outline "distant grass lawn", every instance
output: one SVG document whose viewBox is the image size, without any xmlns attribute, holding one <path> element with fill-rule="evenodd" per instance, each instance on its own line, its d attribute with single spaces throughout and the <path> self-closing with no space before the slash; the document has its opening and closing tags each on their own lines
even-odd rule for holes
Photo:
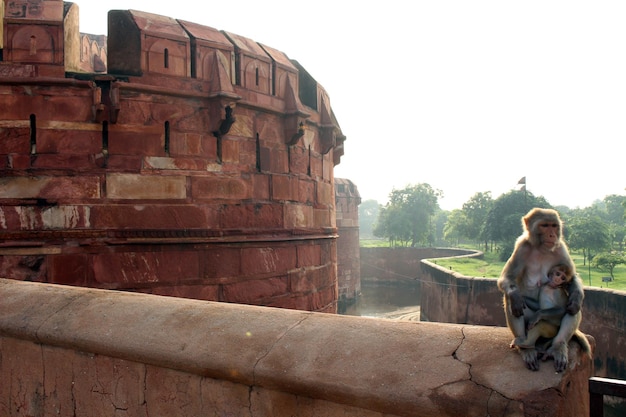
<svg viewBox="0 0 626 417">
<path fill-rule="evenodd" d="M 498 254 L 493 252 L 486 252 L 483 260 L 463 258 L 457 259 L 452 258 L 448 259 L 434 259 L 432 262 L 466 276 L 470 276 L 492 278 L 497 279 L 505 263 L 498 260 Z M 577 272 L 583 281 L 584 285 L 626 291 L 626 265 L 618 265 L 613 272 L 614 278 L 614 282 L 603 282 L 601 278 L 611 276 L 607 271 L 602 271 L 592 266 L 590 270 L 588 264 L 584 266 L 582 253 L 572 252 L 572 256 L 576 265 Z M 363 240 L 359 243 L 361 247 L 388 247 L 388 242 L 384 240 Z"/>
</svg>

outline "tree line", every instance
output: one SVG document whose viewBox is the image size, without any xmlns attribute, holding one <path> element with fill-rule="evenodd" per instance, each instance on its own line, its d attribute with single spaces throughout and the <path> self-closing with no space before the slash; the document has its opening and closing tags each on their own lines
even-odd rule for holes
<svg viewBox="0 0 626 417">
<path fill-rule="evenodd" d="M 359 221 L 361 238 L 382 238 L 388 240 L 391 247 L 412 247 L 457 246 L 464 244 L 475 244 L 485 251 L 497 251 L 501 260 L 507 260 L 512 251 L 515 241 L 522 231 L 521 219 L 532 207 L 555 208 L 563 218 L 565 239 L 571 249 L 582 253 L 585 265 L 588 261 L 613 275 L 613 268 L 620 264 L 625 264 L 624 243 L 626 236 L 626 196 L 610 195 L 593 203 L 590 207 L 571 209 L 565 206 L 552 207 L 543 196 L 537 196 L 525 189 L 513 190 L 493 200 L 490 192 L 477 192 L 459 209 L 448 211 L 440 209 L 438 201 L 443 192 L 432 188 L 429 184 L 423 184 L 409 185 L 400 190 L 393 189 L 389 196 L 389 201 L 383 206 L 375 200 L 364 200 L 359 207 Z"/>
</svg>

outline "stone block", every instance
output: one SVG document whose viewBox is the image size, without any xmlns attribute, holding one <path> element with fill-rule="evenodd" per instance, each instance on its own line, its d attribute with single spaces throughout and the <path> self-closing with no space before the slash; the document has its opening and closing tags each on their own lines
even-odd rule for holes
<svg viewBox="0 0 626 417">
<path fill-rule="evenodd" d="M 322 228 L 335 227 L 336 225 L 336 219 L 333 215 L 334 211 L 329 208 L 314 208 L 313 211 L 313 223 L 314 227 L 318 228 Z"/>
<path fill-rule="evenodd" d="M 152 176 L 132 174 L 107 174 L 106 179 L 106 187 L 107 197 L 111 199 L 143 200 L 164 199 L 182 199 L 186 198 L 186 177 L 182 176 Z"/>
<path fill-rule="evenodd" d="M 173 156 L 188 156 L 208 158 L 209 159 L 214 160 L 216 156 L 216 138 L 211 135 L 204 135 L 197 133 L 177 133 L 171 138 L 170 145 L 170 154 Z"/>
<path fill-rule="evenodd" d="M 205 176 L 200 177 L 196 176 L 191 176 L 191 194 L 196 201 L 213 200 L 239 200 L 249 198 L 250 194 L 249 184 L 240 178 L 227 176 L 213 176 L 209 177 Z"/>
<path fill-rule="evenodd" d="M 252 304 L 257 304 L 266 302 L 273 297 L 289 294 L 288 277 L 274 277 L 254 280 L 248 280 L 227 284 L 223 284 L 222 288 L 223 294 L 223 301 L 235 303 Z"/>
<path fill-rule="evenodd" d="M 316 185 L 314 181 L 310 180 L 304 180 L 300 179 L 298 182 L 299 190 L 298 195 L 299 201 L 304 203 L 311 204 L 315 203 L 315 193 Z"/>
<path fill-rule="evenodd" d="M 87 171 L 96 168 L 95 161 L 88 155 L 50 154 L 39 154 L 39 153 L 31 157 L 31 167 L 39 169 L 57 169 L 69 171 Z"/>
<path fill-rule="evenodd" d="M 209 206 L 203 206 L 152 204 L 143 204 L 123 205 L 112 204 L 94 206 L 91 210 L 91 217 L 94 229 L 153 229 L 177 231 L 183 229 L 202 229 L 213 228 L 218 225 L 218 215 L 216 210 Z"/>
<path fill-rule="evenodd" d="M 63 255 L 59 255 L 48 256 L 48 278 L 50 283 L 81 286 L 85 286 L 89 283 L 93 282 L 93 273 L 90 255 L 80 254 L 73 254 Z"/>
<path fill-rule="evenodd" d="M 243 276 L 259 275 L 270 273 L 277 275 L 285 274 L 296 266 L 296 251 L 294 246 L 288 247 L 269 247 L 243 248 L 241 251 L 241 272 Z"/>
<path fill-rule="evenodd" d="M 286 175 L 271 175 L 271 184 L 272 200 L 277 201 L 298 201 L 298 178 Z"/>
<path fill-rule="evenodd" d="M 74 124 L 74 126 L 70 125 L 68 129 L 64 130 L 60 129 L 38 129 L 36 141 L 38 154 L 56 153 L 72 155 L 83 154 L 89 155 L 101 152 L 102 148 L 102 134 L 101 130 L 72 130 L 71 127 L 82 128 L 84 125 Z"/>
<path fill-rule="evenodd" d="M 317 266 L 321 264 L 321 249 L 320 245 L 316 244 L 305 244 L 296 246 L 297 263 L 296 267 L 300 268 L 310 266 Z"/>
<path fill-rule="evenodd" d="M 146 170 L 177 170 L 200 171 L 206 171 L 207 163 L 205 159 L 194 158 L 168 157 L 145 157 L 143 160 L 143 168 Z"/>
<path fill-rule="evenodd" d="M 253 174 L 250 176 L 252 184 L 252 198 L 256 200 L 268 201 L 270 198 L 270 182 L 271 176 L 264 174 Z"/>
<path fill-rule="evenodd" d="M 215 248 L 207 248 L 203 249 L 199 248 L 199 260 L 201 263 L 200 277 L 207 279 L 216 278 L 227 278 L 236 277 L 241 274 L 240 266 L 241 256 L 241 249 L 229 247 L 228 248 L 220 247 Z"/>
<path fill-rule="evenodd" d="M 308 149 L 301 146 L 292 146 L 288 148 L 289 150 L 289 162 L 290 164 L 289 171 L 294 174 L 307 175 L 309 168 L 309 153 Z"/>
<path fill-rule="evenodd" d="M 132 252 L 112 252 L 93 255 L 94 282 L 109 288 L 130 288 L 150 286 L 155 286 L 164 283 L 177 283 L 191 279 L 195 279 L 199 276 L 199 253 L 194 251 L 185 251 L 141 252 L 136 250 Z"/>
<path fill-rule="evenodd" d="M 311 228 L 314 226 L 313 207 L 311 206 L 299 204 L 285 204 L 285 217 L 284 224 L 287 229 L 292 229 Z"/>
<path fill-rule="evenodd" d="M 54 199 L 88 199 L 100 197 L 100 181 L 98 176 L 83 176 L 81 177 L 4 177 L 0 178 L 0 198 L 16 199 L 25 198 Z"/>
<path fill-rule="evenodd" d="M 18 154 L 12 154 L 8 156 L 8 167 L 15 170 L 25 170 L 31 168 L 31 159 L 30 155 L 24 154 L 16 155 Z"/>
<path fill-rule="evenodd" d="M 140 172 L 142 168 L 143 158 L 141 155 L 113 155 L 109 154 L 106 158 L 106 163 L 103 159 L 102 167 L 105 167 L 112 171 L 129 172 Z"/>
<path fill-rule="evenodd" d="M 253 204 L 249 203 L 238 205 L 225 205 L 220 208 L 220 227 L 226 229 L 277 229 L 283 227 L 283 206 L 260 203 Z"/>
<path fill-rule="evenodd" d="M 30 133 L 28 128 L 15 127 L 11 126 L 0 127 L 0 155 L 9 154 L 21 154 L 26 155 L 30 154 Z"/>
<path fill-rule="evenodd" d="M 288 158 L 287 151 L 274 148 L 271 151 L 270 167 L 270 171 L 274 173 L 285 174 L 289 173 Z"/>
<path fill-rule="evenodd" d="M 333 185 L 330 183 L 321 181 L 317 183 L 317 192 L 316 199 L 318 204 L 326 205 L 330 206 L 334 206 L 335 198 L 333 190 Z"/>
<path fill-rule="evenodd" d="M 320 265 L 322 266 L 298 269 L 294 270 L 289 273 L 291 292 L 298 294 L 307 294 L 315 292 L 319 289 L 333 285 L 336 280 L 333 273 L 331 273 L 331 268 L 327 265 Z"/>
<path fill-rule="evenodd" d="M 155 127 L 143 131 L 121 130 L 110 129 L 108 143 L 109 154 L 152 156 L 165 156 L 164 141 L 163 130 Z"/>
<path fill-rule="evenodd" d="M 0 258 L 0 276 L 11 279 L 35 282 L 46 282 L 47 278 L 47 257 L 45 251 L 40 249 L 40 251 L 29 249 L 25 251 L 12 251 L 15 255 L 5 255 Z"/>
<path fill-rule="evenodd" d="M 232 139 L 222 138 L 222 161 L 226 163 L 238 163 L 240 158 L 239 149 L 239 142 Z"/>
<path fill-rule="evenodd" d="M 324 170 L 324 165 L 323 161 L 322 156 L 316 153 L 312 153 L 310 160 L 310 165 L 311 177 L 320 179 L 323 178 Z"/>
</svg>

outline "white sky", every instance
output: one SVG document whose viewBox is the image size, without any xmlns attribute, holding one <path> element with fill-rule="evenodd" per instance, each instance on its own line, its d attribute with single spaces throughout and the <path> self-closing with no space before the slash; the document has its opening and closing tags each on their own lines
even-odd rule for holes
<svg viewBox="0 0 626 417">
<path fill-rule="evenodd" d="M 621 1 L 399 0 L 374 1 L 322 0 L 305 3 L 282 0 L 196 1 L 159 2 L 143 0 L 108 1 L 78 0 L 81 32 L 106 35 L 108 9 L 134 9 L 182 19 L 238 34 L 270 46 L 299 61 L 329 93 L 332 107 L 346 137 L 345 153 L 335 171 L 336 177 L 351 179 L 356 184 L 363 200 L 375 199 L 384 204 L 391 190 L 404 188 L 407 184 L 427 183 L 445 193 L 439 204 L 446 210 L 458 208 L 477 192 L 491 191 L 494 198 L 514 188 L 520 178 L 526 175 L 528 190 L 555 205 L 586 207 L 610 194 L 626 195 L 624 170 L 626 119 L 626 2 Z"/>
</svg>

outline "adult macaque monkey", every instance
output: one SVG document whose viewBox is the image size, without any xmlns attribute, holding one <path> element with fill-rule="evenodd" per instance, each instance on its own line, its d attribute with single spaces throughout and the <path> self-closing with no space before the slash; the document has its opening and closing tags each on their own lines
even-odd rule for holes
<svg viewBox="0 0 626 417">
<path fill-rule="evenodd" d="M 580 312 L 584 296 L 582 282 L 575 272 L 575 267 L 565 243 L 562 238 L 562 222 L 557 212 L 551 209 L 534 208 L 522 218 L 524 232 L 517 240 L 512 254 L 506 263 L 498 280 L 498 287 L 504 294 L 504 307 L 507 324 L 515 338 L 525 338 L 527 323 L 534 312 L 524 298 L 534 301 L 534 309 L 538 304 L 540 282 L 554 265 L 563 264 L 571 271 L 574 276 L 566 288 L 568 295 L 566 313 L 562 318 L 558 332 L 552 341 L 552 345 L 546 354 L 553 357 L 556 371 L 561 373 L 568 365 L 568 343 L 578 328 L 582 316 Z M 518 348 L 528 369 L 539 370 L 538 351 L 534 348 Z"/>
</svg>

